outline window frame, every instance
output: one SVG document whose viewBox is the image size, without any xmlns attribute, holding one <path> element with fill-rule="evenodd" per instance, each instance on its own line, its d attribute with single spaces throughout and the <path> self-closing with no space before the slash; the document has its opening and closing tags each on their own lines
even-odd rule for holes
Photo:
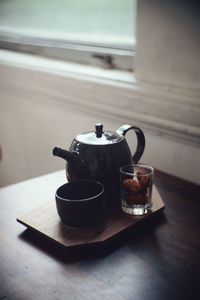
<svg viewBox="0 0 200 300">
<path fill-rule="evenodd" d="M 64 40 L 56 40 L 52 38 L 31 37 L 23 35 L 3 32 L 0 31 L 0 49 L 8 50 L 30 54 L 69 62 L 80 63 L 80 64 L 97 66 L 106 69 L 113 69 L 124 70 L 132 72 L 134 68 L 133 60 L 134 62 L 135 49 L 118 47 L 109 47 L 105 45 L 99 46 L 99 45 L 90 43 L 90 44 Z"/>
</svg>

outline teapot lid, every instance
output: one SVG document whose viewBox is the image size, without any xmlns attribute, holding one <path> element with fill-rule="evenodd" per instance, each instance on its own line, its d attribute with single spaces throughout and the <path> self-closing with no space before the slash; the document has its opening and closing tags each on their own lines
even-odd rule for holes
<svg viewBox="0 0 200 300">
<path fill-rule="evenodd" d="M 96 145 L 105 145 L 117 143 L 123 140 L 124 138 L 124 136 L 117 133 L 118 132 L 105 131 L 104 133 L 103 128 L 103 124 L 100 123 L 95 125 L 95 131 L 91 132 L 87 132 L 85 133 L 79 134 L 76 138 L 77 141 L 85 144 Z"/>
</svg>

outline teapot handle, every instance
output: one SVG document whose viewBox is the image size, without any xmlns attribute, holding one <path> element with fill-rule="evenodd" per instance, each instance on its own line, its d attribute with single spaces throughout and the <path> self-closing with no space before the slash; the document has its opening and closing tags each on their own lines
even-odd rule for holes
<svg viewBox="0 0 200 300">
<path fill-rule="evenodd" d="M 133 162 L 136 163 L 138 162 L 142 155 L 144 151 L 145 147 L 145 137 L 142 130 L 140 128 L 126 124 L 126 125 L 121 126 L 116 132 L 121 135 L 125 136 L 126 134 L 129 130 L 133 130 L 135 133 L 137 137 L 137 147 L 135 152 L 132 158 Z"/>
</svg>

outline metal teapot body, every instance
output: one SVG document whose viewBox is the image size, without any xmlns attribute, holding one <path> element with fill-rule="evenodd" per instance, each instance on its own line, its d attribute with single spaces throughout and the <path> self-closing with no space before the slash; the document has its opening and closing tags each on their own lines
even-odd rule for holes
<svg viewBox="0 0 200 300">
<path fill-rule="evenodd" d="M 55 147 L 53 150 L 53 154 L 63 158 L 67 161 L 66 168 L 66 174 L 68 181 L 84 179 L 92 179 L 97 180 L 103 183 L 108 198 L 113 197 L 119 197 L 119 170 L 121 166 L 129 164 L 132 162 L 136 163 L 142 155 L 145 147 L 145 138 L 142 130 L 136 127 L 128 125 L 123 125 L 115 132 L 105 131 L 104 133 L 102 124 L 97 124 L 94 132 L 83 133 L 77 136 L 72 142 L 69 151 Z M 135 153 L 132 158 L 131 151 L 125 138 L 125 134 L 130 130 L 134 130 L 137 137 L 137 145 Z"/>
</svg>

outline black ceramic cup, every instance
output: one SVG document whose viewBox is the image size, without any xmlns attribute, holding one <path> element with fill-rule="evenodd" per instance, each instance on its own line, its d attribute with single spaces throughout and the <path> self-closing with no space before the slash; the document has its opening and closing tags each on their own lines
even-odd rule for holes
<svg viewBox="0 0 200 300">
<path fill-rule="evenodd" d="M 55 197 L 56 201 L 57 211 L 63 223 L 70 226 L 79 227 L 91 226 L 101 222 L 104 216 L 105 210 L 105 205 L 104 186 L 99 182 L 91 180 L 81 180 L 79 181 L 75 181 L 69 182 L 61 186 L 57 189 Z"/>
</svg>

